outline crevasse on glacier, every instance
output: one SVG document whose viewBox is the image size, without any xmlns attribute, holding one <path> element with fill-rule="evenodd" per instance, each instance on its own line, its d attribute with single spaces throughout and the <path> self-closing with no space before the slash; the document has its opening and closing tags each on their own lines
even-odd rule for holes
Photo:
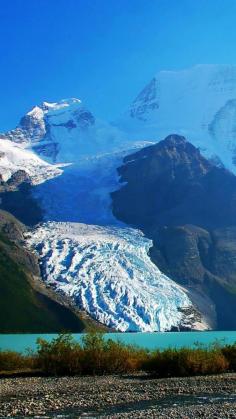
<svg viewBox="0 0 236 419">
<path fill-rule="evenodd" d="M 45 282 L 54 289 L 71 297 L 77 306 L 82 308 L 99 321 L 120 331 L 160 331 L 169 330 L 174 326 L 178 326 L 182 319 L 181 309 L 191 307 L 191 303 L 183 289 L 163 274 L 159 270 L 151 261 L 147 253 L 153 242 L 144 237 L 141 232 L 128 228 L 91 226 L 86 224 L 49 222 L 36 228 L 28 240 L 28 245 L 32 246 L 39 253 Z"/>
</svg>

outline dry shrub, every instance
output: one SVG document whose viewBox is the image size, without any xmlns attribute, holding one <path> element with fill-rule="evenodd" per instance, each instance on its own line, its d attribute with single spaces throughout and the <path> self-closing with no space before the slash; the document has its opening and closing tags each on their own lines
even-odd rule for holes
<svg viewBox="0 0 236 419">
<path fill-rule="evenodd" d="M 228 370 L 229 364 L 227 360 L 223 354 L 220 350 L 210 349 L 211 350 L 203 349 L 196 349 L 190 351 L 186 359 L 187 368 L 188 370 L 188 375 L 192 375 L 201 374 L 205 375 L 208 374 L 215 374 L 225 372 Z"/>
<path fill-rule="evenodd" d="M 44 374 L 51 375 L 85 375 L 118 374 L 131 373 L 142 370 L 159 377 L 182 376 L 186 376 L 206 374 L 214 374 L 226 372 L 228 369 L 236 371 L 236 345 L 229 345 L 222 347 L 216 345 L 209 348 L 199 347 L 192 349 L 187 348 L 159 350 L 150 352 L 131 345 L 126 345 L 118 341 L 104 338 L 102 333 L 90 333 L 84 335 L 81 344 L 76 342 L 70 334 L 62 334 L 58 336 L 50 342 L 39 338 L 37 342 L 38 346 L 36 353 L 25 356 L 16 352 L 8 351 L 0 352 L 0 371 L 11 371 L 22 370 L 27 368 L 41 370 Z"/>
<path fill-rule="evenodd" d="M 72 375 L 81 373 L 81 355 L 82 351 L 80 345 L 74 341 L 71 335 L 67 334 L 61 334 L 50 342 L 43 339 L 38 339 L 37 342 L 38 346 L 37 355 L 37 362 L 36 360 L 37 367 L 41 369 L 45 374 L 54 375 Z"/>
<path fill-rule="evenodd" d="M 0 351 L 0 370 L 1 372 L 8 371 L 15 371 L 19 370 L 28 369 L 32 367 L 32 361 L 31 357 L 27 356 L 23 356 L 23 355 L 17 352 L 11 351 Z"/>
<path fill-rule="evenodd" d="M 234 345 L 227 345 L 222 348 L 222 353 L 227 360 L 229 364 L 229 370 L 232 371 L 236 371 L 236 344 L 232 344 Z"/>
<path fill-rule="evenodd" d="M 83 375 L 120 374 L 139 370 L 144 361 L 146 354 L 144 350 L 129 346 L 124 345 L 119 342 L 104 339 L 102 333 L 90 333 L 85 335 L 82 340 L 82 345 L 74 341 L 70 335 L 61 335 L 49 342 L 42 339 L 38 339 L 37 363 L 37 367 L 41 369 L 45 374 L 54 375 L 74 375 L 78 374 Z"/>
<path fill-rule="evenodd" d="M 143 365 L 143 369 L 149 373 L 153 374 L 160 377 L 181 376 L 185 376 L 207 374 L 213 374 L 225 372 L 227 371 L 229 363 L 221 351 L 216 349 L 193 349 L 183 348 L 181 349 L 169 349 L 162 351 L 156 351 L 150 354 L 147 360 Z"/>
<path fill-rule="evenodd" d="M 125 345 L 120 342 L 114 341 L 110 339 L 104 341 L 102 334 L 94 334 L 85 335 L 83 342 L 84 357 L 83 362 L 83 372 L 86 374 L 119 374 L 133 372 L 139 370 L 146 355 L 146 351 L 129 345 Z"/>
</svg>

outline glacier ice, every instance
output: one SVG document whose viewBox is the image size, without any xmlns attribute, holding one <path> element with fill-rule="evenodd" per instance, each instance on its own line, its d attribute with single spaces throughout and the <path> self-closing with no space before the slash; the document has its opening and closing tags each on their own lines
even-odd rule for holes
<svg viewBox="0 0 236 419">
<path fill-rule="evenodd" d="M 191 313 L 187 319 L 183 317 L 182 309 L 191 308 L 192 304 L 185 291 L 178 285 L 163 274 L 159 270 L 151 261 L 148 255 L 148 251 L 152 243 L 149 239 L 145 238 L 140 231 L 128 228 L 109 227 L 71 223 L 49 222 L 38 226 L 27 238 L 27 244 L 35 249 L 39 255 L 45 282 L 55 290 L 70 297 L 75 304 L 99 321 L 120 331 L 164 331 L 180 325 L 180 323 L 193 326 L 193 319 Z"/>
</svg>

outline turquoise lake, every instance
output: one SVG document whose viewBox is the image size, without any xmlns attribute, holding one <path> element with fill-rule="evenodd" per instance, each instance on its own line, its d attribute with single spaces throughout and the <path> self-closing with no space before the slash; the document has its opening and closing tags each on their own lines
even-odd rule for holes
<svg viewBox="0 0 236 419">
<path fill-rule="evenodd" d="M 135 344 L 141 347 L 152 349 L 158 348 L 162 349 L 170 347 L 174 347 L 178 348 L 183 347 L 193 347 L 197 344 L 208 345 L 217 342 L 223 345 L 224 344 L 232 343 L 236 342 L 236 331 L 211 331 L 207 332 L 175 332 L 167 333 L 169 332 L 161 333 L 115 333 L 105 334 L 104 337 L 118 340 L 127 344 Z M 56 334 L 2 334 L 0 337 L 0 350 L 4 350 L 8 349 L 23 352 L 29 348 L 33 350 L 36 349 L 36 341 L 38 337 L 41 337 L 50 340 L 57 336 Z M 81 341 L 83 334 L 72 334 L 77 341 Z"/>
</svg>

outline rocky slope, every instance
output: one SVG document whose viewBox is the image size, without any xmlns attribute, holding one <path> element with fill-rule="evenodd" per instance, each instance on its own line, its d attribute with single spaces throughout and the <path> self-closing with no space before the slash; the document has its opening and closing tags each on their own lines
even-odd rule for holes
<svg viewBox="0 0 236 419">
<path fill-rule="evenodd" d="M 121 182 L 125 182 L 120 189 L 112 193 L 114 215 L 119 219 L 131 225 L 142 229 L 153 241 L 154 246 L 151 250 L 151 256 L 153 260 L 162 271 L 176 281 L 188 288 L 201 311 L 203 310 L 202 297 L 210 298 L 212 310 L 208 302 L 208 315 L 213 327 L 232 329 L 236 327 L 236 262 L 235 258 L 236 242 L 236 177 L 227 170 L 215 166 L 201 155 L 199 151 L 182 137 L 175 135 L 171 135 L 156 145 L 145 148 L 140 151 L 125 158 L 124 163 L 118 170 Z"/>
</svg>

